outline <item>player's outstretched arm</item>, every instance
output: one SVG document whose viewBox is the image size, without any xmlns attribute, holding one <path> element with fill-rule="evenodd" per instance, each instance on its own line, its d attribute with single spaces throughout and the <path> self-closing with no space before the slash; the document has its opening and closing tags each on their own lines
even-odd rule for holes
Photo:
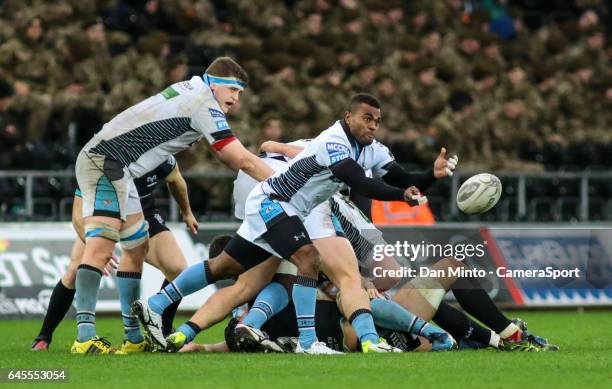
<svg viewBox="0 0 612 389">
<path fill-rule="evenodd" d="M 397 162 L 393 161 L 384 166 L 383 169 L 388 172 L 381 178 L 390 185 L 401 187 L 405 187 L 416 186 L 421 192 L 425 191 L 434 183 L 436 179 L 440 179 L 448 176 L 452 176 L 458 162 L 458 156 L 453 156 L 448 159 L 446 157 L 446 149 L 442 148 L 440 153 L 436 159 L 433 168 L 424 173 L 414 174 L 408 172 L 400 166 Z"/>
<path fill-rule="evenodd" d="M 294 145 L 287 144 L 274 141 L 267 141 L 262 143 L 259 150 L 261 152 L 265 152 L 282 154 L 290 158 L 293 158 L 299 154 L 304 148 Z"/>
<path fill-rule="evenodd" d="M 187 184 L 184 178 L 180 172 L 178 164 L 177 163 L 171 172 L 165 179 L 166 183 L 171 194 L 178 204 L 185 224 L 190 229 L 192 233 L 197 234 L 199 226 L 197 221 L 192 212 L 189 201 Z"/>
<path fill-rule="evenodd" d="M 411 205 L 419 205 L 418 201 L 415 201 L 414 197 L 419 194 L 417 189 L 413 187 L 405 189 L 389 185 L 381 181 L 367 177 L 364 171 L 356 161 L 350 158 L 346 158 L 330 167 L 334 176 L 349 186 L 356 192 L 364 196 L 374 199 L 384 201 L 405 201 Z"/>
<path fill-rule="evenodd" d="M 236 140 L 227 144 L 221 149 L 216 151 L 219 159 L 231 168 L 235 170 L 241 170 L 258 181 L 262 181 L 273 175 L 274 171 L 264 162 L 245 148 L 240 141 Z"/>
</svg>

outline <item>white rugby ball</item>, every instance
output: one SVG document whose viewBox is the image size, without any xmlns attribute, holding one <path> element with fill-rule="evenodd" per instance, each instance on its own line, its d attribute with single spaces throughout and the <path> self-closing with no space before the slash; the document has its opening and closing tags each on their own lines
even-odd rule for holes
<svg viewBox="0 0 612 389">
<path fill-rule="evenodd" d="M 502 185 L 498 177 L 492 174 L 486 173 L 481 173 L 471 177 L 461 185 L 457 194 L 457 204 L 459 209 L 466 214 L 478 214 L 486 212 L 493 208 L 499 200 L 502 192 Z"/>
</svg>

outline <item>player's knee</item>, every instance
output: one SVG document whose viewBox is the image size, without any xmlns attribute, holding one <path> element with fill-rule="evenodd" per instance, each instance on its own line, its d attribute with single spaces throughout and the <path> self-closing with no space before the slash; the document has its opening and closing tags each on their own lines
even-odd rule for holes
<svg viewBox="0 0 612 389">
<path fill-rule="evenodd" d="M 119 233 L 120 241 L 121 246 L 123 250 L 133 250 L 137 248 L 141 250 L 145 250 L 145 254 L 148 247 L 148 231 L 149 227 L 148 223 L 145 219 L 141 219 L 141 220 L 124 229 Z"/>
<path fill-rule="evenodd" d="M 186 263 L 171 263 L 173 264 L 164 265 L 164 274 L 167 280 L 174 280 L 182 271 L 186 269 Z"/>
<path fill-rule="evenodd" d="M 206 265 L 208 273 L 206 278 L 211 277 L 215 281 L 225 279 L 232 278 L 237 276 L 243 272 L 242 266 L 238 262 L 227 256 L 222 254 L 218 256 L 207 261 Z M 211 279 L 207 282 L 211 283 Z"/>
<path fill-rule="evenodd" d="M 313 244 L 309 244 L 301 247 L 293 254 L 292 258 L 295 264 L 298 268 L 298 272 L 304 274 L 304 273 L 311 274 L 314 276 L 318 275 L 320 264 L 320 259 L 319 254 Z"/>
</svg>

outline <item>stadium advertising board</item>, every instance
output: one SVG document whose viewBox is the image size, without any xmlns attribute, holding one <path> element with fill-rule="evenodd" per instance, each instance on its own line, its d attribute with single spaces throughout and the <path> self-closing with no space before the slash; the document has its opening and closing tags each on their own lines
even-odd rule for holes
<svg viewBox="0 0 612 389">
<path fill-rule="evenodd" d="M 70 261 L 70 251 L 76 235 L 69 223 L 0 223 L 0 319 L 9 318 L 15 319 L 41 317 L 45 314 L 52 290 L 66 270 Z M 190 265 L 207 257 L 208 245 L 206 239 L 229 229 L 217 228 L 210 230 L 205 227 L 200 233 L 204 238 L 200 244 L 194 242 L 181 223 L 170 223 L 169 225 Z M 101 281 L 97 306 L 98 312 L 115 312 L 120 310 L 117 285 L 115 276 L 105 277 Z M 141 296 L 148 296 L 158 291 L 164 279 L 163 275 L 155 268 L 145 264 L 141 287 Z M 214 285 L 184 298 L 180 310 L 196 310 L 214 290 Z M 120 249 L 117 247 L 115 254 L 120 256 Z M 69 316 L 74 314 L 72 307 Z"/>
<path fill-rule="evenodd" d="M 498 251 L 494 254 L 503 264 L 503 273 L 512 272 L 512 279 L 520 293 L 517 303 L 529 306 L 598 305 L 612 305 L 612 230 L 608 229 L 524 228 L 492 228 L 490 231 L 496 242 Z"/>
<path fill-rule="evenodd" d="M 369 269 L 363 269 L 377 275 L 375 256 L 386 249 L 398 260 L 403 287 L 411 278 L 419 276 L 427 279 L 439 274 L 428 272 L 438 260 L 450 253 L 459 258 L 470 268 L 475 270 L 480 283 L 499 304 L 519 306 L 610 305 L 612 301 L 612 231 L 607 229 L 575 230 L 479 228 L 441 227 L 394 227 L 381 227 L 386 246 L 372 251 L 372 261 Z M 12 223 L 0 225 L 0 318 L 18 318 L 39 317 L 44 314 L 52 290 L 69 265 L 70 252 L 75 235 L 69 223 Z M 181 223 L 168 223 L 190 264 L 208 258 L 208 247 L 213 237 L 219 234 L 236 232 L 238 225 L 234 223 L 203 224 L 198 235 L 190 235 Z M 97 309 L 101 312 L 119 311 L 117 284 L 113 276 L 102 278 Z M 158 291 L 165 277 L 157 270 L 146 264 L 143 274 L 141 296 L 148 296 Z M 185 298 L 181 305 L 181 310 L 196 310 L 210 295 L 216 287 L 212 286 Z M 515 271 L 530 270 L 533 274 L 526 276 Z M 452 292 L 444 298 L 453 300 Z M 446 251 L 451 246 L 452 252 Z"/>
<path fill-rule="evenodd" d="M 44 315 L 51 292 L 68 267 L 70 260 L 70 252 L 75 235 L 69 223 L 45 224 L 31 224 L 8 224 L 0 225 L 0 318 L 10 317 L 17 318 L 24 318 Z M 117 288 L 114 278 L 110 277 L 103 277 L 100 287 L 98 304 L 101 310 L 115 309 L 118 305 Z"/>
</svg>

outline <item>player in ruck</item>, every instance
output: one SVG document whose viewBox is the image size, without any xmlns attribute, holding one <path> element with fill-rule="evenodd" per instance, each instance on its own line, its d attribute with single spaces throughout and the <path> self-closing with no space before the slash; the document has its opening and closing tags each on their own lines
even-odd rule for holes
<svg viewBox="0 0 612 389">
<path fill-rule="evenodd" d="M 122 285 L 120 296 L 123 316 L 131 316 L 129 306 L 139 297 L 142 266 L 148 244 L 148 227 L 141 211 L 137 192 L 133 180 L 152 170 L 170 156 L 183 150 L 204 138 L 216 152 L 217 157 L 232 168 L 242 170 L 260 181 L 273 174 L 271 169 L 256 156 L 247 151 L 232 133 L 224 115 L 238 102 L 249 78 L 243 68 L 227 56 L 214 60 L 204 74 L 176 84 L 120 113 L 104 126 L 84 147 L 78 156 L 75 168 L 78 185 L 82 192 L 86 242 L 82 262 L 78 267 L 76 279 L 77 338 L 71 350 L 76 353 L 108 353 L 111 349 L 109 343 L 95 335 L 95 308 L 102 270 L 107 262 L 116 242 L 120 242 L 123 249 L 121 262 L 125 276 L 118 280 Z"/>
<path fill-rule="evenodd" d="M 312 209 L 326 201 L 345 184 L 367 196 L 382 200 L 403 200 L 417 205 L 421 198 L 417 188 L 401 189 L 412 185 L 413 178 L 396 164 L 390 164 L 380 151 L 381 144 L 373 140 L 381 120 L 380 105 L 374 97 L 366 94 L 358 94 L 352 98 L 350 107 L 343 120 L 339 121 L 308 143 L 304 151 L 291 161 L 287 170 L 276 174 L 253 189 L 247 200 L 245 210 L 246 217 L 235 238 L 230 241 L 221 255 L 203 263 L 200 268 L 188 269 L 162 292 L 145 301 L 137 302 L 144 314 L 141 320 L 144 324 L 151 322 L 146 328 L 154 340 L 164 348 L 166 342 L 157 330 L 158 315 L 156 311 L 160 311 L 175 299 L 200 289 L 216 280 L 235 276 L 273 256 L 290 260 L 297 266 L 298 272 L 292 291 L 300 336 L 296 352 L 316 354 L 333 352 L 323 343 L 318 341 L 314 329 L 314 313 L 319 262 L 319 255 L 312 243 L 302 222 Z M 362 349 L 373 352 L 387 352 L 392 350 L 385 342 L 378 339 L 370 309 L 359 309 L 350 315 L 350 323 L 371 336 L 362 340 Z M 396 186 L 366 177 L 364 169 L 372 169 L 375 175 Z"/>
</svg>

